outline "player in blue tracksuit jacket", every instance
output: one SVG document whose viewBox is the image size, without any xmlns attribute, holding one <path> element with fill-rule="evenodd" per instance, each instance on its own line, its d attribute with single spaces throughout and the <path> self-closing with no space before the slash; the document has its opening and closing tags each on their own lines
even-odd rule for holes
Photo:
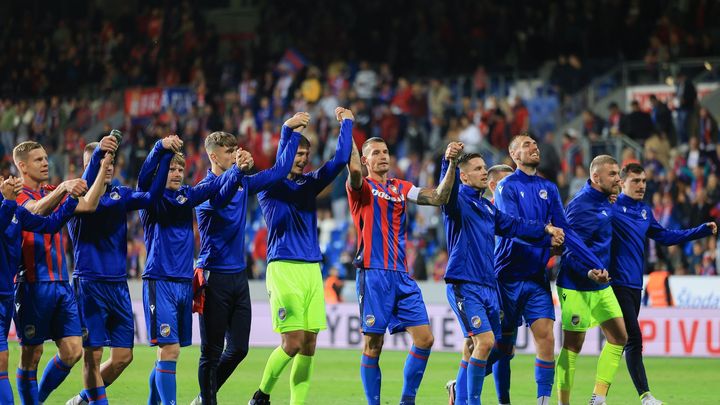
<svg viewBox="0 0 720 405">
<path fill-rule="evenodd" d="M 147 259 L 143 275 L 143 300 L 148 339 L 151 346 L 158 346 L 158 360 L 151 371 L 149 382 L 150 390 L 148 404 L 170 404 L 176 402 L 176 368 L 180 348 L 192 344 L 192 324 L 194 239 L 193 226 L 195 207 L 217 193 L 225 193 L 227 189 L 237 190 L 243 175 L 240 167 L 250 167 L 251 158 L 249 152 L 243 151 L 238 155 L 234 166 L 212 181 L 192 186 L 184 185 L 185 160 L 182 154 L 176 152 L 171 159 L 166 187 L 162 197 L 148 208 L 140 211 L 147 253 Z M 138 189 L 149 190 L 163 151 L 153 147 L 141 169 L 138 180 Z"/>
<path fill-rule="evenodd" d="M 105 388 L 115 381 L 132 360 L 132 350 L 134 343 L 134 320 L 127 282 L 127 212 L 147 208 L 162 195 L 173 150 L 178 148 L 181 142 L 175 135 L 158 142 L 154 147 L 166 150 L 149 191 L 140 191 L 124 186 L 109 186 L 114 174 L 114 165 L 110 164 L 101 172 L 100 160 L 106 155 L 98 143 L 88 144 L 85 149 L 84 160 L 86 167 L 84 176 L 89 182 L 102 175 L 107 186 L 94 213 L 78 215 L 68 223 L 70 237 L 73 243 L 76 267 L 73 276 L 83 331 L 84 361 L 84 390 L 79 396 L 87 402 L 100 403 L 107 402 Z M 100 367 L 104 345 L 110 347 L 110 358 Z"/>
<path fill-rule="evenodd" d="M 200 317 L 200 328 L 202 342 L 198 373 L 201 395 L 196 401 L 206 405 L 216 404 L 216 392 L 247 354 L 251 321 L 251 308 L 246 268 L 245 228 L 247 204 L 249 196 L 268 189 L 285 178 L 291 169 L 301 134 L 290 131 L 308 123 L 304 120 L 291 121 L 293 127 L 281 130 L 281 143 L 288 143 L 272 168 L 242 178 L 238 188 L 224 190 L 198 206 L 196 212 L 201 241 L 201 247 L 196 266 L 196 276 L 203 274 L 207 284 L 204 290 L 204 309 Z M 212 165 L 206 177 L 199 184 L 213 181 L 233 165 L 237 148 L 237 139 L 234 135 L 223 132 L 213 132 L 205 139 L 205 148 Z"/>
<path fill-rule="evenodd" d="M 18 206 L 16 200 L 17 196 L 22 189 L 22 180 L 13 178 L 6 179 L 0 178 L 1 201 L 0 206 L 0 366 L 0 403 L 7 404 L 14 404 L 13 394 L 8 377 L 8 344 L 7 340 L 10 325 L 14 312 L 14 281 L 21 258 L 21 244 L 22 240 L 21 231 L 26 231 L 44 234 L 53 234 L 59 232 L 73 214 L 78 204 L 77 197 L 70 198 L 48 217 L 34 215 L 24 208 Z"/>
<path fill-rule="evenodd" d="M 620 176 L 623 182 L 622 191 L 613 207 L 612 224 L 613 232 L 610 267 L 611 285 L 620 306 L 628 336 L 625 348 L 625 357 L 629 373 L 643 405 L 658 405 L 662 403 L 653 397 L 650 391 L 642 357 L 642 335 L 638 321 L 643 283 L 645 248 L 646 238 L 650 238 L 663 245 L 676 245 L 717 233 L 717 226 L 713 221 L 691 229 L 683 230 L 669 230 L 664 228 L 655 220 L 651 207 L 643 202 L 646 188 L 646 175 L 642 165 L 631 163 L 621 169 Z"/>
<path fill-rule="evenodd" d="M 479 404 L 489 353 L 494 344 L 496 335 L 500 336 L 500 307 L 494 263 L 495 234 L 510 237 L 520 237 L 534 243 L 543 243 L 546 231 L 555 235 L 555 245 L 562 245 L 564 233 L 559 229 L 534 221 L 527 221 L 504 214 L 482 195 L 488 183 L 488 172 L 483 158 L 478 153 L 468 153 L 459 158 L 456 177 L 463 183 L 455 182 L 448 203 L 442 206 L 443 215 L 447 236 L 449 259 L 444 277 L 447 284 L 447 295 L 450 305 L 457 317 L 465 337 L 473 340 L 473 350 L 471 355 L 463 355 L 457 378 L 455 403 Z M 443 160 L 440 178 L 443 178 L 448 168 L 448 160 Z"/>
<path fill-rule="evenodd" d="M 350 110 L 339 107 L 335 110 L 337 119 L 341 122 L 340 132 L 334 156 L 317 170 L 304 174 L 303 170 L 309 160 L 310 141 L 303 137 L 297 150 L 292 168 L 286 179 L 259 193 L 258 197 L 268 230 L 268 245 L 266 283 L 269 296 L 274 331 L 281 333 L 282 343 L 271 354 L 266 364 L 262 380 L 250 403 L 254 405 L 269 403 L 269 395 L 283 370 L 294 357 L 290 381 L 290 403 L 306 403 L 308 394 L 318 331 L 326 329 L 324 290 L 320 265 L 323 260 L 318 240 L 316 198 L 348 164 L 353 147 L 352 129 L 354 118 Z M 281 143 L 278 148 L 278 155 L 287 146 Z"/>
<path fill-rule="evenodd" d="M 531 246 L 515 239 L 502 237 L 497 241 L 495 268 L 499 283 L 503 314 L 502 335 L 495 345 L 501 356 L 493 367 L 500 404 L 510 403 L 509 393 L 510 373 L 509 362 L 513 355 L 516 333 L 522 319 L 529 325 L 536 343 L 537 357 L 535 363 L 535 375 L 538 388 L 537 394 L 539 403 L 548 402 L 551 394 L 554 375 L 554 340 L 553 335 L 554 307 L 545 268 L 550 255 L 550 249 Z M 517 135 L 510 141 L 509 152 L 518 169 L 499 183 L 495 195 L 495 204 L 497 208 L 509 215 L 556 226 L 564 230 L 566 247 L 574 252 L 587 270 L 602 268 L 599 260 L 582 242 L 569 226 L 555 184 L 536 175 L 536 169 L 540 161 L 540 154 L 535 141 L 529 135 Z"/>
<path fill-rule="evenodd" d="M 556 285 L 562 312 L 563 346 L 557 361 L 557 384 L 559 403 L 568 404 L 573 383 L 576 358 L 582 347 L 587 330 L 599 325 L 606 339 L 598 361 L 596 383 L 590 404 L 603 404 L 609 387 L 614 379 L 627 337 L 620 308 L 609 284 L 608 270 L 593 270 L 589 272 L 577 259 L 574 252 L 566 251 L 563 255 Z M 593 253 L 602 261 L 602 269 L 609 268 L 612 237 L 612 207 L 609 197 L 620 192 L 619 168 L 615 159 L 607 155 L 599 155 L 590 164 L 590 179 L 568 204 L 566 211 L 569 224 Z"/>
</svg>

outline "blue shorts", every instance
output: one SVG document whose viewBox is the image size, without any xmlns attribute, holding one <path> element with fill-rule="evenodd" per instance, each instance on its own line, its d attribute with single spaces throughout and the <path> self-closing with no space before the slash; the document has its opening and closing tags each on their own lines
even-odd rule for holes
<svg viewBox="0 0 720 405">
<path fill-rule="evenodd" d="M 70 284 L 64 280 L 55 282 L 20 282 L 15 285 L 15 311 L 14 320 L 16 327 L 17 335 L 21 345 L 39 345 L 48 339 L 57 340 L 70 336 L 82 336 L 81 327 L 76 297 Z"/>
<path fill-rule="evenodd" d="M 145 318 L 149 343 L 153 346 L 160 344 L 179 344 L 183 347 L 192 344 L 192 312 L 193 292 L 191 280 L 173 281 L 165 280 L 143 279 L 143 299 Z"/>
<path fill-rule="evenodd" d="M 516 331 L 518 326 L 522 325 L 523 319 L 528 327 L 535 321 L 544 318 L 555 320 L 555 311 L 550 290 L 546 287 L 534 281 L 516 281 L 508 282 L 500 281 L 498 284 L 500 293 L 502 313 L 502 329 L 503 333 L 512 331 Z"/>
<path fill-rule="evenodd" d="M 14 311 L 14 298 L 11 294 L 10 296 L 0 298 L 0 352 L 8 351 L 8 338 L 10 323 L 12 319 Z"/>
<path fill-rule="evenodd" d="M 83 347 L 104 347 L 102 346 L 125 348 L 132 348 L 134 344 L 134 320 L 131 301 L 127 281 L 118 281 L 120 282 L 79 279 L 74 279 L 83 333 Z"/>
<path fill-rule="evenodd" d="M 384 334 L 387 328 L 391 334 L 405 331 L 406 327 L 429 325 L 429 320 L 421 292 L 416 282 L 405 272 L 368 269 L 370 270 L 360 269 L 357 273 L 357 281 L 356 286 L 359 302 L 363 333 Z"/>
<path fill-rule="evenodd" d="M 446 288 L 448 301 L 458 320 L 465 338 L 487 332 L 493 332 L 496 337 L 500 335 L 501 328 L 500 321 L 500 305 L 497 289 L 477 284 L 467 283 L 458 283 L 454 284 L 447 284 Z"/>
</svg>

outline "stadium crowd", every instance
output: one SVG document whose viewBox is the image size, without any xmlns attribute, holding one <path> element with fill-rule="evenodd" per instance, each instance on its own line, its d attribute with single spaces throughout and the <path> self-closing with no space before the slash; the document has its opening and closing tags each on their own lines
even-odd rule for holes
<svg viewBox="0 0 720 405">
<path fill-rule="evenodd" d="M 160 137 L 176 132 L 184 140 L 188 181 L 194 184 L 204 177 L 209 165 L 203 147 L 204 138 L 215 129 L 237 134 L 241 145 L 252 153 L 259 170 L 272 166 L 281 124 L 291 111 L 309 111 L 313 118 L 306 134 L 312 145 L 310 169 L 333 154 L 339 128 L 332 110 L 338 105 L 348 106 L 356 115 L 353 136 L 358 144 L 372 135 L 385 138 L 394 156 L 392 175 L 423 184 L 434 185 L 439 175 L 438 159 L 449 141 L 463 141 L 468 151 L 507 150 L 510 135 L 532 130 L 529 109 L 520 97 L 495 97 L 491 91 L 491 71 L 503 66 L 481 64 L 485 59 L 528 67 L 551 56 L 551 50 L 536 46 L 553 38 L 573 38 L 561 47 L 570 56 L 562 56 L 549 84 L 560 94 L 577 91 L 593 73 L 581 61 L 590 56 L 590 44 L 605 44 L 593 55 L 602 56 L 621 45 L 627 57 L 644 55 L 649 68 L 670 59 L 716 52 L 718 42 L 704 27 L 720 8 L 704 2 L 679 14 L 698 21 L 693 32 L 682 19 L 669 20 L 641 1 L 626 10 L 621 2 L 609 2 L 604 10 L 593 1 L 569 10 L 552 1 L 547 4 L 550 20 L 569 22 L 555 25 L 536 7 L 511 12 L 509 6 L 483 2 L 467 7 L 488 11 L 463 13 L 460 25 L 449 23 L 453 8 L 440 2 L 413 17 L 419 24 L 405 24 L 395 17 L 396 34 L 385 39 L 378 21 L 359 17 L 391 9 L 389 15 L 401 16 L 402 3 L 370 1 L 350 12 L 340 3 L 317 8 L 321 24 L 314 24 L 299 43 L 293 34 L 307 28 L 276 14 L 279 8 L 263 9 L 257 44 L 237 47 L 221 58 L 220 36 L 190 1 L 166 8 L 150 6 L 136 16 L 110 20 L 95 14 L 83 19 L 36 18 L 29 12 L 18 16 L 0 40 L 0 176 L 14 173 L 10 150 L 19 142 L 32 139 L 46 146 L 51 160 L 51 184 L 81 174 L 84 132 L 122 109 L 116 93 L 129 86 L 160 86 L 189 85 L 198 98 L 185 115 L 168 109 L 141 120 L 125 115 L 121 129 L 125 133 L 116 164 L 116 182 L 133 185 L 150 146 Z M 668 228 L 691 227 L 720 217 L 719 161 L 717 149 L 718 127 L 715 118 L 698 104 L 693 82 L 680 80 L 677 109 L 656 99 L 649 113 L 634 104 L 628 112 L 613 106 L 606 121 L 591 111 L 584 112 L 582 132 L 536 133 L 543 155 L 542 174 L 557 183 L 566 202 L 582 187 L 587 176 L 579 146 L 580 136 L 596 142 L 622 133 L 644 145 L 642 157 L 626 150 L 621 163 L 639 161 L 647 168 L 649 179 L 647 197 L 659 222 Z M 319 198 L 319 233 L 326 261 L 325 274 L 335 267 L 341 277 L 353 277 L 351 261 L 356 247 L 354 229 L 350 225 L 343 174 Z M 412 207 L 407 259 L 417 279 L 441 280 L 447 258 L 439 210 L 431 207 Z M 683 246 L 666 248 L 649 241 L 648 269 L 664 267 L 676 274 L 716 275 L 718 256 L 714 237 Z M 254 277 L 263 277 L 266 251 L 265 228 L 256 203 L 251 205 L 247 235 Z M 137 215 L 132 213 L 128 236 L 128 277 L 139 277 L 145 262 L 141 228 Z M 359 35 L 340 38 L 328 53 L 315 51 L 341 20 L 355 30 L 368 28 L 369 41 L 358 44 Z M 603 27 L 607 21 L 626 21 L 623 31 L 592 29 L 571 35 L 580 26 Z M 492 39 L 520 27 L 508 47 L 494 47 Z M 475 73 L 465 83 L 447 79 L 452 67 Z M 456 61 L 438 54 L 465 55 L 456 49 L 475 49 L 471 57 Z M 286 31 L 271 42 L 268 20 Z M 393 53 L 409 42 L 413 57 Z M 291 45 L 299 62 L 280 56 Z M 464 26 L 480 26 L 467 37 L 459 35 Z M 304 7 L 303 2 L 289 2 L 288 7 Z M 358 54 L 348 55 L 345 49 L 356 49 Z M 600 142 L 593 155 L 604 151 Z M 423 71 L 413 70 L 412 66 L 427 66 Z M 651 33 L 647 46 L 643 33 Z M 389 41 L 394 46 L 375 46 Z M 600 32 L 614 33 L 604 39 Z M 392 54 L 377 53 L 388 48 Z"/>
</svg>

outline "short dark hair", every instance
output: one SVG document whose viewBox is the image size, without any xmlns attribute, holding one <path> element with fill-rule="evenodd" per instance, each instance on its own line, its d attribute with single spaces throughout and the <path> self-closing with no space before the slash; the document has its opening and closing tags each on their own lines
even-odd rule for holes
<svg viewBox="0 0 720 405">
<path fill-rule="evenodd" d="M 372 143 L 383 143 L 388 144 L 382 138 L 378 137 L 372 137 L 368 139 L 363 143 L 361 150 L 363 157 L 365 154 L 365 147 Z"/>
<path fill-rule="evenodd" d="M 466 153 L 461 156 L 460 157 L 457 162 L 458 167 L 462 168 L 469 164 L 469 161 L 475 158 L 480 158 L 484 160 L 482 156 L 478 153 L 473 152 L 471 153 Z"/>
<path fill-rule="evenodd" d="M 303 148 L 308 149 L 311 147 L 311 144 L 309 140 L 303 135 L 301 135 L 299 142 L 299 148 Z"/>
<path fill-rule="evenodd" d="M 508 147 L 508 150 L 511 151 L 517 148 L 517 140 L 522 137 L 528 137 L 534 140 L 533 136 L 530 133 L 526 132 L 522 132 L 511 137 Z"/>
<path fill-rule="evenodd" d="M 643 166 L 637 163 L 629 163 L 621 169 L 620 174 L 621 179 L 625 179 L 630 173 L 637 174 L 642 174 L 645 170 Z"/>
</svg>

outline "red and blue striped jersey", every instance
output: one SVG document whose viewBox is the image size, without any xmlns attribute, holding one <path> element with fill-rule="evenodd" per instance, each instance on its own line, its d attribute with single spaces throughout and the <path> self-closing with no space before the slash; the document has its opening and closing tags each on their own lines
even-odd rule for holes
<svg viewBox="0 0 720 405">
<path fill-rule="evenodd" d="M 358 235 L 358 248 L 354 263 L 358 267 L 368 269 L 377 269 L 393 271 L 407 271 L 406 247 L 407 221 L 406 214 L 407 196 L 414 184 L 407 181 L 396 179 L 389 179 L 383 184 L 366 177 L 363 181 L 360 190 L 354 190 L 347 182 L 346 187 L 349 200 L 350 210 Z"/>
<path fill-rule="evenodd" d="M 24 281 L 29 282 L 41 281 L 45 282 L 60 281 L 69 281 L 64 250 L 65 242 L 61 229 L 58 233 L 45 234 L 26 231 L 22 231 L 22 257 L 18 274 L 24 277 Z M 17 196 L 16 200 L 19 205 L 23 206 L 30 200 L 40 200 L 53 189 L 44 187 L 39 190 L 33 190 L 25 186 L 22 192 Z"/>
</svg>

